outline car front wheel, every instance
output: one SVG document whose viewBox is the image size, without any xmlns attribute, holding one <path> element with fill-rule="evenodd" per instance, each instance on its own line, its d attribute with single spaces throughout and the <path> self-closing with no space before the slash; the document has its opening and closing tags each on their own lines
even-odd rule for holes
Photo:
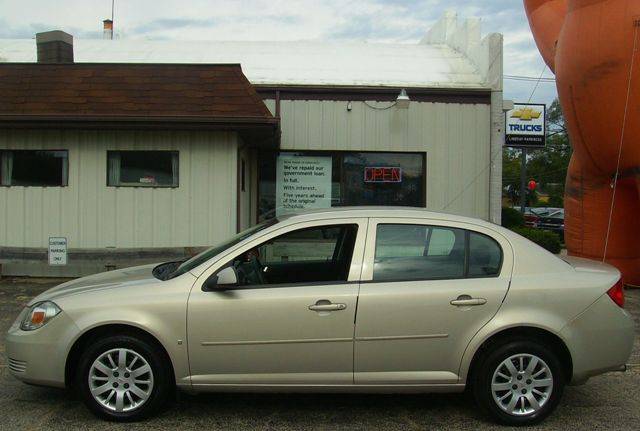
<svg viewBox="0 0 640 431">
<path fill-rule="evenodd" d="M 500 423 L 508 425 L 528 425 L 538 423 L 547 417 L 558 406 L 565 384 L 563 369 L 555 353 L 542 344 L 523 340 L 510 342 L 496 346 L 486 352 L 475 372 L 473 384 L 473 394 L 479 406 Z"/>
<path fill-rule="evenodd" d="M 84 402 L 93 413 L 102 418 L 114 421 L 134 421 L 146 418 L 158 412 L 169 399 L 173 385 L 170 372 L 162 351 L 152 343 L 137 337 L 126 335 L 106 337 L 87 347 L 81 358 L 76 384 L 80 391 Z"/>
</svg>

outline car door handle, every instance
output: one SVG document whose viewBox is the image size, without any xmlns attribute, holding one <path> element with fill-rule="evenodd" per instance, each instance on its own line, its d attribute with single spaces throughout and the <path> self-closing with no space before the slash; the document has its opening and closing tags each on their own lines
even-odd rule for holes
<svg viewBox="0 0 640 431">
<path fill-rule="evenodd" d="M 483 298 L 473 298 L 468 295 L 461 295 L 456 299 L 451 301 L 450 304 L 454 306 L 478 306 L 486 304 L 487 300 Z"/>
<path fill-rule="evenodd" d="M 339 311 L 347 309 L 347 305 L 343 303 L 332 303 L 325 300 L 321 300 L 309 306 L 308 309 L 312 311 L 320 312 Z"/>
</svg>

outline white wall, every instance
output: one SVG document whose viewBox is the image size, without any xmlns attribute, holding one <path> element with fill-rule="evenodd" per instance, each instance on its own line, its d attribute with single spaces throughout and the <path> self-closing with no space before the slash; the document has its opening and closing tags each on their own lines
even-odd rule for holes
<svg viewBox="0 0 640 431">
<path fill-rule="evenodd" d="M 15 247 L 47 247 L 49 236 L 64 236 L 68 238 L 70 248 L 103 248 L 108 247 L 131 248 L 205 246 L 228 236 L 236 231 L 237 134 L 230 132 L 202 132 L 76 131 L 0 130 L 0 149 L 69 149 L 69 187 L 0 187 L 0 246 Z M 148 150 L 179 150 L 179 189 L 158 188 L 106 187 L 107 150 Z"/>
<path fill-rule="evenodd" d="M 408 109 L 375 110 L 361 102 L 352 102 L 352 112 L 347 111 L 347 101 L 301 101 L 281 100 L 282 149 L 358 151 L 396 151 L 427 152 L 427 208 L 437 211 L 444 211 L 482 218 L 488 220 L 490 216 L 489 203 L 490 198 L 491 108 L 489 104 L 468 104 L 411 102 Z M 389 106 L 390 102 L 366 102 L 370 105 L 381 107 Z M 266 104 L 275 113 L 275 102 L 267 99 Z"/>
</svg>

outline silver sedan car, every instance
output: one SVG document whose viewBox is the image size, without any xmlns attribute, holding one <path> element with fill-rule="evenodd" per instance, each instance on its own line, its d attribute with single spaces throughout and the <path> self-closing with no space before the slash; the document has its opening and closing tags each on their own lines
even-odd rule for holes
<svg viewBox="0 0 640 431">
<path fill-rule="evenodd" d="M 624 310 L 624 293 L 619 271 L 605 264 L 577 258 L 559 258 L 508 230 L 484 221 L 415 209 L 370 207 L 334 209 L 283 217 L 262 223 L 188 260 L 112 271 L 64 283 L 31 300 L 9 331 L 6 346 L 10 372 L 19 379 L 32 384 L 73 388 L 96 415 L 110 420 L 131 421 L 151 416 L 165 407 L 176 389 L 194 392 L 214 391 L 365 392 L 391 393 L 471 391 L 481 409 L 503 424 L 529 424 L 541 421 L 557 407 L 566 384 L 580 384 L 603 372 L 624 370 L 632 348 L 634 334 L 631 316 Z"/>
</svg>

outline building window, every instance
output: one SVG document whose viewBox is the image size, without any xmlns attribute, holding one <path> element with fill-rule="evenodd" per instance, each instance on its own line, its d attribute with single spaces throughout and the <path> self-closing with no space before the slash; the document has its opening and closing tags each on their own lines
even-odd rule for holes
<svg viewBox="0 0 640 431">
<path fill-rule="evenodd" d="M 178 187 L 179 183 L 178 178 L 179 155 L 177 151 L 108 151 L 107 185 L 121 187 L 125 186 L 138 187 Z"/>
<path fill-rule="evenodd" d="M 5 186 L 59 187 L 68 185 L 68 150 L 2 150 L 0 153 L 0 185 Z"/>
<path fill-rule="evenodd" d="M 426 153 L 341 152 L 262 152 L 259 156 L 259 218 L 262 220 L 279 215 L 306 209 L 364 205 L 405 206 L 426 207 Z"/>
</svg>

